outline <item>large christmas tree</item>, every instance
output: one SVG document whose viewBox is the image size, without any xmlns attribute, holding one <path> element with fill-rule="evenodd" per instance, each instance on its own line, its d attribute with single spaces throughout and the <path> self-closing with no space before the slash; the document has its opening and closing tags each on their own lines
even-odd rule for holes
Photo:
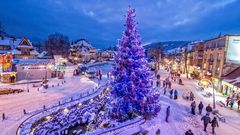
<svg viewBox="0 0 240 135">
<path fill-rule="evenodd" d="M 133 118 L 140 115 L 145 117 L 150 118 L 155 115 L 160 111 L 160 106 L 157 102 L 158 100 L 158 96 L 154 94 L 151 84 L 152 73 L 150 71 L 147 62 L 143 46 L 140 40 L 140 36 L 137 31 L 135 17 L 136 17 L 135 10 L 129 7 L 126 17 L 125 30 L 122 37 L 119 41 L 118 46 L 118 52 L 115 58 L 116 65 L 114 68 L 112 73 L 114 77 L 114 79 L 112 83 L 113 87 L 112 91 L 113 99 L 112 103 L 113 109 L 112 115 L 117 118 L 121 120 L 125 120 Z"/>
</svg>

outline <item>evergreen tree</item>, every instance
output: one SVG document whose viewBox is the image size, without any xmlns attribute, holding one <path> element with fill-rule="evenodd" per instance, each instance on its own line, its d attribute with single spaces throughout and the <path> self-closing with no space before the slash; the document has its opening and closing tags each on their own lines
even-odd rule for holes
<svg viewBox="0 0 240 135">
<path fill-rule="evenodd" d="M 113 87 L 111 92 L 113 96 L 112 107 L 113 105 L 112 115 L 120 120 L 125 120 L 133 118 L 140 115 L 145 117 L 150 118 L 155 115 L 160 111 L 160 105 L 157 103 L 158 99 L 158 95 L 154 95 L 151 83 L 152 74 L 149 69 L 142 44 L 140 40 L 140 36 L 137 31 L 135 17 L 136 17 L 135 10 L 129 7 L 126 17 L 125 30 L 122 37 L 118 43 L 118 52 L 115 58 L 116 65 L 113 70 L 112 75 L 113 73 L 114 79 L 112 83 Z"/>
</svg>

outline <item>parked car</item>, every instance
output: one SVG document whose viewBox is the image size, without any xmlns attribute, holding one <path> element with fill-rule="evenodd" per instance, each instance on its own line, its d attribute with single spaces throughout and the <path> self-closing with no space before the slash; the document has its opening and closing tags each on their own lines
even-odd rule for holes
<svg viewBox="0 0 240 135">
<path fill-rule="evenodd" d="M 88 67 L 84 66 L 82 66 L 78 69 L 80 69 L 80 73 L 83 75 L 85 75 L 85 74 L 88 69 Z"/>
<path fill-rule="evenodd" d="M 87 70 L 85 74 L 88 78 L 92 79 L 96 77 L 96 71 L 92 70 Z"/>
</svg>

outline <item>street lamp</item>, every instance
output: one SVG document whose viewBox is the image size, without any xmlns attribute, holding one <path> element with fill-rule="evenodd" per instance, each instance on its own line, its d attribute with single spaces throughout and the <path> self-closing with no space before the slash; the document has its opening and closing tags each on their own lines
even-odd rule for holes
<svg viewBox="0 0 240 135">
<path fill-rule="evenodd" d="M 202 79 L 201 78 L 200 83 L 203 87 L 207 87 L 211 85 L 212 86 L 213 96 L 213 108 L 215 109 L 216 108 L 215 103 L 215 94 L 214 85 L 212 81 L 212 80 L 207 79 L 205 78 L 206 79 Z"/>
</svg>

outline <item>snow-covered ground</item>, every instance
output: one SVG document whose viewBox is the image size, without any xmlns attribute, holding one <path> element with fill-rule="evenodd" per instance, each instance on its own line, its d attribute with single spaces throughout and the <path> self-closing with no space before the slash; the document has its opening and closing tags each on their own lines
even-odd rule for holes
<svg viewBox="0 0 240 135">
<path fill-rule="evenodd" d="M 0 135 L 11 135 L 16 134 L 17 127 L 19 126 L 21 122 L 27 118 L 37 110 L 38 110 L 44 106 L 49 107 L 52 105 L 81 93 L 85 92 L 94 88 L 98 86 L 96 79 L 90 80 L 84 76 L 73 76 L 73 71 L 77 66 L 68 66 L 66 70 L 65 79 L 67 83 L 63 83 L 63 80 L 59 79 L 50 79 L 49 84 L 49 88 L 47 89 L 42 88 L 38 91 L 36 87 L 32 87 L 32 84 L 29 84 L 29 88 L 30 92 L 26 91 L 22 93 L 9 95 L 0 95 L 0 111 L 1 117 L 4 112 L 7 118 L 5 121 L 0 120 L 0 126 L 1 130 Z M 106 77 L 105 73 L 111 69 L 112 65 L 107 64 L 102 66 L 97 66 L 98 70 L 99 69 L 103 68 L 103 80 L 99 83 L 102 84 L 106 81 Z M 27 88 L 27 84 L 22 84 L 18 85 L 1 85 L 0 87 L 3 88 L 9 87 L 12 88 L 20 88 L 26 90 Z M 24 115 L 22 110 L 25 109 L 28 114 Z M 59 86 L 56 85 L 59 83 Z M 54 85 L 54 87 L 51 86 Z"/>
<path fill-rule="evenodd" d="M 212 97 L 204 97 L 203 95 L 206 91 L 211 92 L 211 89 L 203 91 L 198 91 L 197 80 L 190 80 L 186 78 L 182 75 L 181 79 L 182 78 L 184 85 L 180 85 L 173 81 L 172 82 L 172 88 L 178 90 L 179 94 L 179 98 L 175 100 L 169 98 L 169 94 L 167 91 L 167 95 L 163 95 L 163 91 L 161 87 L 159 90 L 162 93 L 160 102 L 161 106 L 161 111 L 156 118 L 152 119 L 141 125 L 131 127 L 124 132 L 122 132 L 119 134 L 126 135 L 137 132 L 142 129 L 149 130 L 148 134 L 153 135 L 155 134 L 157 129 L 161 129 L 161 135 L 181 135 L 185 133 L 189 128 L 193 131 L 195 135 L 204 135 L 211 134 L 211 128 L 208 124 L 208 131 L 206 134 L 203 130 L 203 123 L 200 118 L 206 113 L 205 108 L 208 104 L 212 105 Z M 62 84 L 62 80 L 54 79 L 50 80 L 50 88 L 45 90 L 46 89 L 41 89 L 38 91 L 30 85 L 30 92 L 24 92 L 19 94 L 11 95 L 6 95 L 0 96 L 0 114 L 5 113 L 8 119 L 4 121 L 0 121 L 0 126 L 1 130 L 0 135 L 12 135 L 16 133 L 16 130 L 20 123 L 32 114 L 23 115 L 23 109 L 26 109 L 27 112 L 31 112 L 37 109 L 42 108 L 44 104 L 48 107 L 65 99 L 73 96 L 80 93 L 93 88 L 97 86 L 97 80 L 90 80 L 85 77 L 76 76 L 72 76 L 73 71 L 75 67 L 72 66 L 67 69 L 65 80 L 67 82 Z M 219 121 L 219 126 L 216 130 L 216 135 L 236 135 L 240 134 L 240 113 L 235 110 L 232 110 L 228 108 L 221 107 L 217 104 L 216 106 L 220 113 L 226 118 L 226 122 Z M 202 115 L 198 115 L 198 114 L 194 116 L 190 114 L 190 106 L 191 102 L 187 101 L 182 98 L 182 94 L 187 91 L 191 91 L 194 93 L 197 104 L 202 100 L 205 106 Z M 111 63 L 106 65 L 99 65 L 97 68 L 102 70 L 103 74 L 103 79 L 100 84 L 106 83 L 106 74 L 112 67 Z M 166 108 L 170 105 L 171 107 L 171 111 L 170 115 L 169 122 L 165 122 Z M 161 80 L 165 79 L 169 75 L 166 71 L 161 69 L 159 72 L 161 76 Z M 220 101 L 225 102 L 225 97 L 222 97 L 221 94 L 217 94 L 216 101 Z M 22 88 L 26 88 L 26 83 L 21 85 L 15 85 L 10 87 Z M 54 88 L 51 87 L 52 84 L 55 84 Z M 56 86 L 57 83 L 60 83 L 60 86 Z M 5 85 L 0 87 L 7 87 Z M 210 117 L 213 117 L 212 113 Z"/>
<path fill-rule="evenodd" d="M 142 129 L 148 130 L 150 135 L 154 135 L 157 129 L 161 129 L 161 135 L 182 135 L 189 129 L 193 130 L 194 135 L 206 135 L 211 134 L 211 124 L 208 125 L 207 133 L 203 131 L 203 123 L 200 118 L 206 113 L 205 108 L 208 104 L 212 105 L 212 97 L 207 98 L 202 95 L 205 91 L 197 91 L 196 89 L 198 88 L 196 80 L 189 80 L 182 76 L 183 81 L 184 85 L 180 85 L 173 82 L 172 88 L 178 90 L 179 94 L 179 99 L 175 100 L 169 98 L 169 94 L 167 91 L 167 95 L 163 95 L 163 89 L 159 89 L 162 93 L 160 102 L 161 106 L 161 111 L 157 117 L 149 121 L 142 125 L 133 128 L 121 134 L 130 134 Z M 240 135 L 240 113 L 235 111 L 228 108 L 221 107 L 218 105 L 216 105 L 217 108 L 222 115 L 226 118 L 226 122 L 219 121 L 219 127 L 215 129 L 217 135 Z M 194 93 L 197 104 L 198 105 L 200 101 L 203 101 L 204 107 L 202 115 L 192 115 L 190 112 L 190 107 L 191 101 L 187 101 L 182 98 L 182 94 L 187 91 L 191 91 Z M 169 123 L 165 122 L 166 110 L 167 106 L 171 106 L 171 111 L 169 119 Z M 165 70 L 160 70 L 161 80 L 165 79 L 169 75 Z M 216 101 L 225 99 L 217 94 Z M 215 116 L 211 114 L 212 119 Z M 196 112 L 198 112 L 197 110 L 196 108 Z"/>
</svg>

